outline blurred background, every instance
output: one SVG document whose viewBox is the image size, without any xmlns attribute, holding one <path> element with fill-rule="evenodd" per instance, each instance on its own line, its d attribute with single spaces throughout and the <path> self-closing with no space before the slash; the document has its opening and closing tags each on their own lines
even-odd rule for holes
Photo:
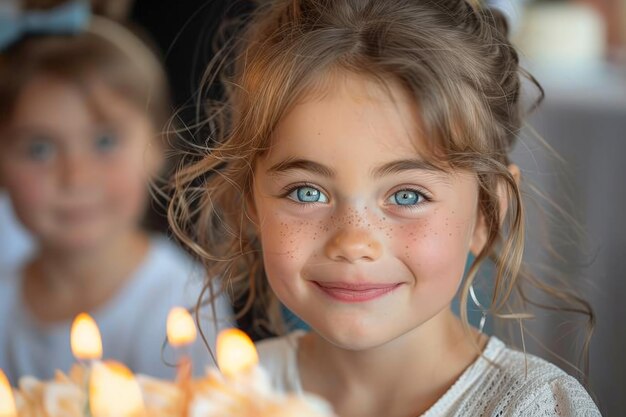
<svg viewBox="0 0 626 417">
<path fill-rule="evenodd" d="M 513 153 L 513 159 L 520 167 L 524 177 L 529 229 L 539 232 L 528 232 L 525 258 L 539 276 L 554 270 L 562 272 L 569 282 L 595 309 L 597 322 L 590 348 L 590 372 L 589 387 L 605 416 L 620 416 L 626 408 L 626 330 L 622 320 L 626 320 L 626 221 L 624 215 L 626 204 L 626 77 L 626 0 L 492 0 L 491 5 L 500 8 L 509 18 L 513 39 L 521 54 L 523 66 L 536 78 L 545 91 L 545 101 L 530 115 Z M 221 22 L 252 9 L 253 1 L 189 0 L 93 0 L 94 7 L 142 26 L 154 39 L 161 52 L 171 82 L 175 107 L 181 109 L 180 118 L 191 124 L 195 116 L 195 97 L 204 68 L 212 56 L 214 38 Z M 572 346 L 571 337 L 560 337 L 569 332 L 576 320 L 569 316 L 538 311 L 535 319 L 526 324 L 526 329 L 546 346 L 527 337 L 525 341 L 529 351 L 547 358 L 575 375 L 577 371 L 567 362 L 578 363 L 579 346 Z M 0 264 L 19 263 L 28 253 L 31 244 L 28 237 L 12 219 L 8 202 L 0 193 Z M 529 108 L 540 92 L 528 82 L 525 98 Z M 155 212 L 154 217 L 162 229 L 166 229 L 163 217 Z M 0 11 L 7 5 L 9 0 L 0 0 Z M 560 256 L 553 256 L 547 248 L 553 248 Z"/>
<path fill-rule="evenodd" d="M 513 154 L 513 160 L 520 165 L 526 186 L 528 232 L 525 259 L 540 278 L 554 270 L 563 273 L 568 283 L 593 306 L 596 314 L 596 326 L 590 346 L 590 371 L 589 386 L 604 416 L 622 416 L 626 405 L 626 332 L 623 321 L 626 316 L 626 275 L 626 220 L 623 215 L 626 199 L 626 165 L 623 160 L 626 150 L 626 0 L 589 0 L 584 1 L 526 1 L 511 8 L 511 2 L 495 2 L 505 8 L 508 3 L 514 30 L 513 36 L 522 56 L 523 66 L 533 74 L 545 90 L 545 101 L 529 118 Z M 572 344 L 571 332 L 576 320 L 569 315 L 536 311 L 537 318 L 528 323 L 528 329 L 560 358 L 550 353 L 531 338 L 526 339 L 529 350 L 554 362 L 570 372 L 576 373 L 565 361 L 576 363 L 581 346 Z M 530 86 L 527 95 L 529 101 L 538 93 Z M 554 256 L 545 248 L 553 248 L 560 256 Z M 529 187 L 535 185 L 543 197 Z M 568 216 L 560 215 L 559 210 L 564 210 Z"/>
</svg>

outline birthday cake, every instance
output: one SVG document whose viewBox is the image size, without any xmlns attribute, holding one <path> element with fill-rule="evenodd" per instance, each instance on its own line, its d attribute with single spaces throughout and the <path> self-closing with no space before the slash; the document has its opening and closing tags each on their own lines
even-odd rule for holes
<svg viewBox="0 0 626 417">
<path fill-rule="evenodd" d="M 257 367 L 248 373 L 234 378 L 228 378 L 216 370 L 211 370 L 208 374 L 206 379 L 197 383 L 190 404 L 188 417 L 220 417 L 224 416 L 241 417 L 289 417 L 293 416 L 320 417 L 330 417 L 334 415 L 329 405 L 318 397 L 306 394 L 304 396 L 288 395 L 278 393 L 272 390 L 268 376 L 261 368 Z"/>
<path fill-rule="evenodd" d="M 128 389 L 132 389 L 132 385 L 120 387 L 117 380 L 118 391 L 124 392 L 124 396 L 109 400 L 109 404 L 105 405 L 94 403 L 93 382 L 89 391 L 85 389 L 86 369 L 76 364 L 67 375 L 59 371 L 53 380 L 40 381 L 32 377 L 23 377 L 14 393 L 16 411 L 18 417 L 85 417 L 89 415 L 95 417 L 140 417 L 324 417 L 333 417 L 334 415 L 329 405 L 320 398 L 307 394 L 300 396 L 278 393 L 272 389 L 267 375 L 262 368 L 257 368 L 238 378 L 230 378 L 225 376 L 216 369 L 209 370 L 206 376 L 189 382 L 189 391 L 176 382 L 165 381 L 138 374 L 135 379 L 141 395 L 141 405 L 135 400 L 129 402 Z M 110 367 L 123 366 L 110 362 L 96 365 L 92 372 L 113 372 Z M 102 366 L 105 370 L 96 370 Z"/>
<path fill-rule="evenodd" d="M 27 376 L 20 378 L 18 389 L 11 389 L 4 375 L 0 370 L 0 416 L 5 417 L 335 417 L 329 404 L 317 396 L 307 394 L 301 395 L 287 394 L 274 390 L 267 372 L 258 365 L 258 356 L 253 344 L 243 332 L 229 328 L 218 335 L 217 352 L 218 368 L 208 369 L 204 377 L 191 379 L 190 363 L 181 362 L 176 381 L 168 381 L 141 375 L 134 375 L 123 364 L 113 361 L 101 361 L 98 356 L 99 342 L 87 349 L 87 356 L 96 351 L 88 362 L 83 355 L 82 361 L 74 365 L 67 374 L 57 371 L 53 380 L 43 381 Z"/>
<path fill-rule="evenodd" d="M 84 406 L 87 402 L 87 396 L 85 390 L 81 389 L 79 381 L 83 378 L 83 370 L 78 367 L 74 367 L 69 377 L 59 371 L 53 380 L 44 382 L 28 376 L 22 377 L 19 383 L 19 389 L 15 391 L 15 405 L 18 417 L 83 417 Z"/>
</svg>

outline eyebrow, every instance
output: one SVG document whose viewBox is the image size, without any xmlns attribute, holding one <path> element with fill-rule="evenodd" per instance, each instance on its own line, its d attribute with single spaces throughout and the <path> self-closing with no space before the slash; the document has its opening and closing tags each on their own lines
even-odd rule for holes
<svg viewBox="0 0 626 417">
<path fill-rule="evenodd" d="M 402 159 L 399 160 L 388 162 L 379 167 L 374 169 L 372 175 L 374 177 L 379 177 L 402 172 L 414 170 L 425 171 L 436 174 L 440 176 L 447 176 L 448 173 L 442 168 L 428 161 L 420 159 Z"/>
<path fill-rule="evenodd" d="M 420 159 L 402 159 L 386 163 L 372 170 L 371 177 L 381 177 L 397 173 L 414 170 L 421 171 L 426 171 L 441 177 L 446 177 L 448 173 L 443 169 L 430 162 Z M 305 159 L 292 157 L 284 160 L 273 165 L 268 169 L 268 173 L 276 175 L 295 170 L 301 170 L 306 171 L 326 177 L 331 178 L 335 176 L 335 171 L 331 168 L 317 162 Z"/>
<path fill-rule="evenodd" d="M 51 134 L 49 129 L 40 128 L 36 127 L 20 127 L 18 128 L 12 128 L 7 130 L 6 138 L 8 143 L 15 143 L 25 139 L 30 139 L 35 138 L 40 139 L 44 138 L 50 140 L 55 140 L 59 137 L 55 134 Z"/>
<path fill-rule="evenodd" d="M 8 129 L 9 134 L 14 136 L 18 135 L 23 136 L 28 136 L 44 134 L 48 134 L 49 130 L 42 127 L 24 126 L 16 127 Z"/>
<path fill-rule="evenodd" d="M 295 170 L 299 170 L 308 171 L 326 177 L 330 178 L 335 176 L 335 171 L 332 169 L 322 164 L 309 160 L 298 158 L 287 158 L 286 160 L 279 162 L 268 169 L 268 173 L 273 174 L 279 174 Z"/>
</svg>

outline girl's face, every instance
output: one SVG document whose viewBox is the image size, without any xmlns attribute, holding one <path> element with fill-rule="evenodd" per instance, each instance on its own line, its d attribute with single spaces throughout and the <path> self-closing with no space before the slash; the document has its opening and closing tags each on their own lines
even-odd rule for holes
<svg viewBox="0 0 626 417">
<path fill-rule="evenodd" d="M 378 346 L 415 330 L 425 322 L 447 309 L 461 281 L 468 252 L 478 234 L 478 182 L 473 174 L 465 172 L 446 173 L 428 168 L 416 151 L 426 146 L 420 130 L 417 106 L 399 85 L 393 83 L 387 91 L 377 83 L 356 74 L 332 80 L 324 97 L 301 102 L 292 109 L 277 126 L 270 151 L 256 163 L 253 195 L 254 213 L 262 243 L 264 263 L 269 282 L 279 299 L 331 343 L 347 349 L 365 349 Z"/>
<path fill-rule="evenodd" d="M 150 166 L 157 159 L 155 151 L 148 149 L 153 132 L 148 118 L 126 100 L 94 80 L 89 100 L 73 85 L 53 78 L 41 76 L 32 80 L 18 98 L 11 123 L 3 131 L 0 143 L 0 184 L 8 190 L 19 218 L 41 243 L 57 250 L 73 250 L 88 249 L 122 233 L 137 227 L 145 207 Z M 96 117 L 95 108 L 102 109 L 103 117 Z"/>
</svg>

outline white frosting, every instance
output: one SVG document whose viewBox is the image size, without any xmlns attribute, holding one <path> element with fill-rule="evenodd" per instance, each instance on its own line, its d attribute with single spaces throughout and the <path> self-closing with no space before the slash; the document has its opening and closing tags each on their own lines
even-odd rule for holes
<svg viewBox="0 0 626 417">
<path fill-rule="evenodd" d="M 189 410 L 189 417 L 335 417 L 329 404 L 318 397 L 307 394 L 299 396 L 280 393 L 272 390 L 268 374 L 259 366 L 247 373 L 238 375 L 232 378 L 226 377 L 214 369 L 209 370 L 207 378 L 194 393 Z"/>
<path fill-rule="evenodd" d="M 298 395 L 281 393 L 273 389 L 268 374 L 260 367 L 256 367 L 249 372 L 232 377 L 223 376 L 216 368 L 208 370 L 206 377 L 190 381 L 185 385 L 141 375 L 136 376 L 141 390 L 147 416 L 154 417 L 201 417 L 335 417 L 330 405 L 320 398 L 309 394 Z M 15 393 L 17 410 L 20 417 L 83 417 L 87 398 L 87 387 L 84 368 L 75 365 L 68 376 L 58 371 L 54 380 L 40 381 L 32 377 L 21 377 L 19 389 Z"/>
<path fill-rule="evenodd" d="M 42 382 L 32 377 L 25 377 L 20 380 L 20 388 L 15 394 L 16 406 L 19 417 L 83 417 L 83 412 L 86 402 L 86 394 L 84 390 L 72 380 L 64 375 L 59 373 L 54 380 L 46 382 Z"/>
</svg>

